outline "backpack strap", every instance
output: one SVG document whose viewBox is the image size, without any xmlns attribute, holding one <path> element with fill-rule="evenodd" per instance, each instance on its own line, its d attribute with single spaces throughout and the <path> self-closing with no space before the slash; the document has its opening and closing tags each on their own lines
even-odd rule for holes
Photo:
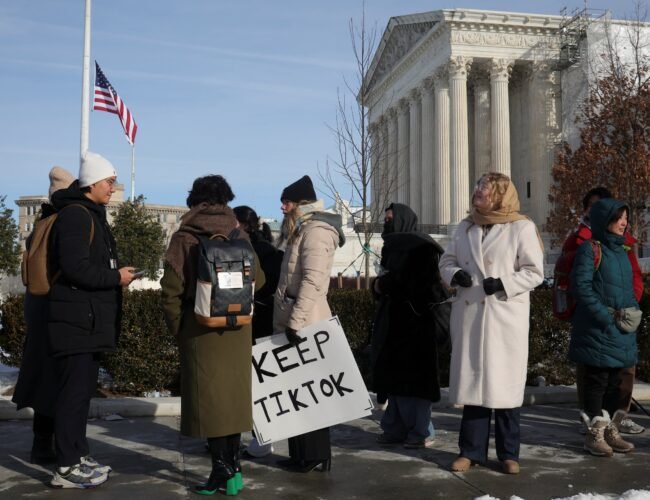
<svg viewBox="0 0 650 500">
<path fill-rule="evenodd" d="M 594 257 L 594 267 L 596 272 L 598 270 L 602 259 L 602 250 L 599 241 L 591 239 L 587 240 L 590 243 Z"/>
<path fill-rule="evenodd" d="M 94 238 L 95 227 L 94 226 L 94 220 L 90 212 L 84 205 L 75 203 L 76 204 L 71 204 L 64 207 L 56 213 L 60 213 L 66 209 L 70 207 L 79 207 L 83 209 L 88 215 L 90 217 L 91 225 L 89 241 L 89 247 L 92 242 Z"/>
<path fill-rule="evenodd" d="M 82 208 L 87 213 L 90 218 L 91 224 L 89 241 L 88 245 L 90 246 L 94 238 L 95 229 L 94 224 L 94 220 L 90 212 L 84 205 L 80 204 L 72 204 L 64 207 L 56 213 L 59 214 L 66 209 L 74 206 Z M 60 269 L 52 276 L 52 286 L 56 282 L 62 273 Z"/>
</svg>

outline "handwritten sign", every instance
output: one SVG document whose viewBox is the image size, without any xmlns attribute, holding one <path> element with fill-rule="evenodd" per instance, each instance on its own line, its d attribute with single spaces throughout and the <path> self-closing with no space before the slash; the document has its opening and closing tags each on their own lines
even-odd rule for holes
<svg viewBox="0 0 650 500">
<path fill-rule="evenodd" d="M 298 332 L 301 342 L 296 346 L 291 346 L 283 335 L 275 335 L 258 340 L 253 349 L 252 386 L 254 427 L 258 441 L 263 445 L 369 415 L 373 406 L 338 318 L 334 317 L 305 328 Z"/>
</svg>

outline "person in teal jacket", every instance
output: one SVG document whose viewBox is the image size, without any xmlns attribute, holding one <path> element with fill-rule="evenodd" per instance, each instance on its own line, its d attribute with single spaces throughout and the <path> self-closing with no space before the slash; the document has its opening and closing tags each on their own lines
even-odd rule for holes
<svg viewBox="0 0 650 500">
<path fill-rule="evenodd" d="M 583 418 L 589 429 L 585 437 L 585 450 L 596 456 L 611 456 L 613 451 L 626 452 L 633 450 L 634 445 L 623 440 L 619 433 L 620 422 L 626 417 L 626 412 L 619 409 L 619 385 L 620 373 L 623 368 L 635 365 L 637 361 L 637 346 L 636 331 L 629 332 L 619 327 L 616 320 L 626 308 L 639 309 L 634 293 L 632 270 L 624 245 L 629 209 L 622 201 L 611 199 L 602 199 L 593 205 L 589 215 L 592 226 L 592 244 L 583 244 L 578 248 L 571 275 L 571 292 L 576 300 L 577 306 L 573 315 L 569 355 L 570 359 L 585 366 Z"/>
</svg>

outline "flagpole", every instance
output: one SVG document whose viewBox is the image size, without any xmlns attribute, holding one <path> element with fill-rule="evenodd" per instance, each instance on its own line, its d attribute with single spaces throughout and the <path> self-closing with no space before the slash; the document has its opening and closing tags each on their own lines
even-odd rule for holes
<svg viewBox="0 0 650 500">
<path fill-rule="evenodd" d="M 135 146 L 133 143 L 132 145 L 131 166 L 131 202 L 134 202 L 135 198 L 135 156 L 134 152 L 135 150 Z"/>
<path fill-rule="evenodd" d="M 81 118 L 80 158 L 80 162 L 89 148 L 89 111 L 90 101 L 89 97 L 90 93 L 90 57 L 91 35 L 91 0 L 85 0 L 84 44 L 83 50 L 82 69 L 82 95 Z"/>
</svg>

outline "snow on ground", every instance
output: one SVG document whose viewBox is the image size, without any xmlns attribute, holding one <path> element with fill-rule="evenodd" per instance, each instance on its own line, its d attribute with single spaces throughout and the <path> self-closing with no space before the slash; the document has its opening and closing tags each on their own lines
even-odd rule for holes
<svg viewBox="0 0 650 500">
<path fill-rule="evenodd" d="M 612 494 L 579 493 L 579 494 L 568 497 L 558 498 L 552 500 L 650 500 L 650 491 L 646 490 L 628 490 L 619 496 Z M 483 495 L 485 496 L 478 497 L 474 500 L 500 500 L 489 495 Z M 520 497 L 516 496 L 511 496 L 509 500 L 525 500 Z"/>
<path fill-rule="evenodd" d="M 0 363 L 0 395 L 4 394 L 7 390 L 13 387 L 17 381 L 19 369 L 17 368 L 7 366 Z"/>
</svg>

